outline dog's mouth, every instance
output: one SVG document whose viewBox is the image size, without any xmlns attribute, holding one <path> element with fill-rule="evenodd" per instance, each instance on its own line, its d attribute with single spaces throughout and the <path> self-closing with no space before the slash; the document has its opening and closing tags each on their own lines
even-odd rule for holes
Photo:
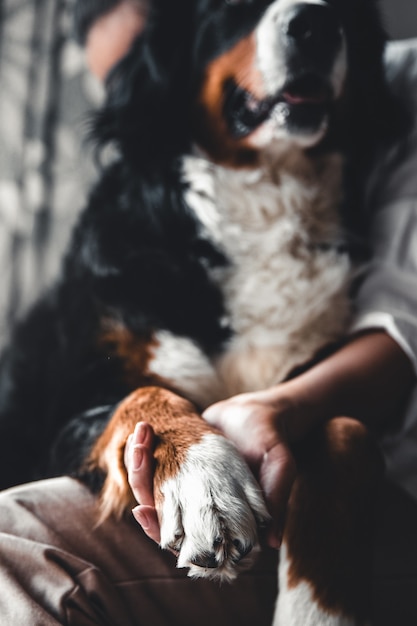
<svg viewBox="0 0 417 626">
<path fill-rule="evenodd" d="M 224 112 L 229 129 L 233 136 L 238 139 L 246 137 L 252 133 L 268 119 L 274 119 L 278 126 L 293 134 L 314 134 L 325 124 L 334 98 L 332 89 L 329 83 L 321 77 L 311 74 L 307 74 L 288 81 L 283 88 L 276 96 L 258 100 L 254 95 L 230 81 L 227 85 Z"/>
</svg>

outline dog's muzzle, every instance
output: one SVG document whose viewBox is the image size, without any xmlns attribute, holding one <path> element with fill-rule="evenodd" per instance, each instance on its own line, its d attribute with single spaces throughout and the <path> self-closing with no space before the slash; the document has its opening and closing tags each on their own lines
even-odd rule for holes
<svg viewBox="0 0 417 626">
<path fill-rule="evenodd" d="M 298 2 L 291 0 L 276 0 L 268 8 L 255 31 L 256 47 L 256 65 L 265 94 L 262 98 L 232 81 L 227 84 L 225 113 L 231 133 L 236 137 L 248 136 L 269 119 L 275 129 L 271 131 L 271 136 L 292 138 L 306 146 L 316 144 L 326 133 L 334 104 L 342 94 L 347 70 L 345 37 L 341 22 L 334 8 L 321 0 Z"/>
<path fill-rule="evenodd" d="M 291 6 L 284 12 L 279 23 L 282 34 L 283 47 L 289 73 L 295 73 L 311 71 L 326 75 L 330 72 L 338 52 L 342 44 L 342 27 L 334 9 L 327 4 L 299 3 Z"/>
</svg>

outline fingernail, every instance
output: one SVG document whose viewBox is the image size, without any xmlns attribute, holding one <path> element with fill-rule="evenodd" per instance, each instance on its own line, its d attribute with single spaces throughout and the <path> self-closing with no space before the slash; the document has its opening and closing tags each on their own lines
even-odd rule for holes
<svg viewBox="0 0 417 626">
<path fill-rule="evenodd" d="M 133 471 L 137 471 L 140 470 L 143 460 L 143 450 L 142 448 L 138 446 L 134 446 L 132 452 L 132 467 Z"/>
<path fill-rule="evenodd" d="M 133 435 L 134 438 L 136 443 L 143 443 L 145 439 L 145 436 L 146 432 L 144 426 L 142 422 L 140 422 L 136 424 Z"/>
<path fill-rule="evenodd" d="M 138 506 L 131 510 L 134 517 L 136 520 L 144 530 L 148 530 L 150 526 L 150 522 L 148 516 L 144 513 L 140 507 L 141 506 Z"/>
</svg>

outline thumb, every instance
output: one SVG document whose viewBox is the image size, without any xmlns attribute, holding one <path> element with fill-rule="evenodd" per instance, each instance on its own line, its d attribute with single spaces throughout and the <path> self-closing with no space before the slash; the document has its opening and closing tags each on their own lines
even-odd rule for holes
<svg viewBox="0 0 417 626">
<path fill-rule="evenodd" d="M 154 507 L 143 505 L 137 505 L 132 511 L 133 516 L 142 528 L 146 535 L 155 541 L 155 542 L 160 543 L 160 530 L 159 523 L 156 511 Z"/>
<path fill-rule="evenodd" d="M 202 417 L 211 425 L 218 428 L 221 428 L 225 402 L 221 401 L 211 405 L 202 413 Z"/>
</svg>

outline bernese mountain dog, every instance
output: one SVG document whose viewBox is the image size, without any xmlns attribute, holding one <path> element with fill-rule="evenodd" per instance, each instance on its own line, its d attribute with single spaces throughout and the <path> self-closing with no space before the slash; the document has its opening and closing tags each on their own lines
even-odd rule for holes
<svg viewBox="0 0 417 626">
<path fill-rule="evenodd" d="M 282 381 L 324 347 L 341 339 L 349 324 L 352 263 L 351 245 L 360 218 L 363 171 L 394 107 L 385 84 L 382 59 L 385 39 L 375 0 L 150 0 L 145 28 L 108 78 L 106 101 L 94 120 L 94 134 L 100 148 L 114 148 L 79 220 L 58 281 L 16 328 L 0 365 L 0 475 L 3 487 L 39 477 L 67 473 L 80 477 L 99 493 L 100 520 L 129 511 L 133 503 L 123 463 L 125 441 L 140 419 L 152 424 L 157 436 L 155 494 L 161 527 L 161 547 L 178 551 L 178 567 L 189 567 L 190 575 L 230 581 L 255 552 L 260 528 L 269 519 L 258 485 L 234 446 L 199 417 L 207 405 L 242 392 L 262 389 Z M 293 489 L 281 551 L 276 626 L 353 625 L 367 621 L 368 523 L 366 509 L 375 460 L 362 429 L 349 420 L 336 420 L 314 433 L 314 439 L 297 450 L 299 477 Z M 81 29 L 115 2 L 81 1 L 78 6 Z"/>
</svg>

